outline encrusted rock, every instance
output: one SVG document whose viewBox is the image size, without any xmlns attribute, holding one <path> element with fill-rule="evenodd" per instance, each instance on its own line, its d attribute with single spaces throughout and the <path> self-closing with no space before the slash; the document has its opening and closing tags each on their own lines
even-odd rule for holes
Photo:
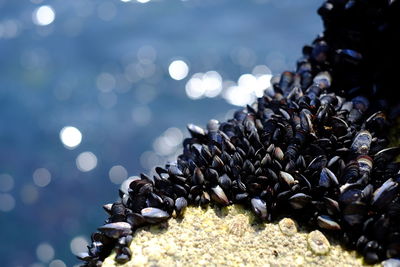
<svg viewBox="0 0 400 267">
<path fill-rule="evenodd" d="M 292 266 L 313 266 L 317 267 L 330 266 L 344 266 L 359 267 L 363 266 L 362 258 L 353 251 L 346 251 L 337 244 L 332 244 L 329 253 L 322 255 L 313 253 L 309 248 L 307 232 L 290 219 L 286 218 L 279 223 L 260 223 L 251 212 L 238 205 L 223 208 L 209 208 L 205 209 L 193 207 L 188 207 L 183 218 L 169 220 L 167 226 L 153 225 L 140 228 L 134 233 L 134 240 L 130 246 L 132 253 L 132 259 L 121 266 L 115 262 L 115 250 L 104 262 L 102 267 L 165 266 Z M 296 233 L 290 236 L 283 233 L 280 226 L 282 223 L 291 230 L 296 229 Z M 321 236 L 326 240 L 324 236 L 317 231 L 317 237 L 311 240 L 321 240 Z"/>
</svg>

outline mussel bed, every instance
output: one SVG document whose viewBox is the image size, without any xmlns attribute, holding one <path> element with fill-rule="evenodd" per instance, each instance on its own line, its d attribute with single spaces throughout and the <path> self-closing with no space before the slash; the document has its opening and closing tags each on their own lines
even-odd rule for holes
<svg viewBox="0 0 400 267">
<path fill-rule="evenodd" d="M 152 177 L 142 174 L 125 188 L 120 189 L 120 201 L 103 206 L 111 217 L 92 236 L 92 242 L 87 253 L 78 256 L 86 266 L 101 266 L 103 260 L 115 249 L 117 263 L 128 262 L 132 254 L 129 248 L 133 231 L 146 224 L 156 224 L 167 220 L 172 216 L 181 216 L 188 205 L 206 206 L 212 203 L 223 207 L 237 202 L 250 209 L 263 221 L 273 221 L 284 215 L 289 215 L 305 226 L 324 231 L 341 242 L 345 247 L 356 250 L 363 255 L 366 263 L 375 263 L 390 258 L 392 263 L 399 263 L 400 253 L 400 200 L 399 195 L 400 163 L 395 160 L 400 153 L 400 147 L 389 147 L 388 132 L 392 121 L 397 115 L 398 101 L 394 100 L 391 85 L 395 78 L 393 74 L 399 53 L 393 43 L 397 43 L 399 1 L 372 1 L 333 0 L 325 2 L 318 11 L 324 20 L 325 32 L 303 49 L 303 57 L 299 59 L 295 72 L 287 71 L 272 79 L 273 88 L 268 89 L 256 102 L 235 112 L 233 117 L 225 122 L 210 120 L 205 128 L 190 123 L 187 127 L 191 137 L 184 140 L 182 153 L 176 161 L 154 169 L 157 174 Z"/>
</svg>

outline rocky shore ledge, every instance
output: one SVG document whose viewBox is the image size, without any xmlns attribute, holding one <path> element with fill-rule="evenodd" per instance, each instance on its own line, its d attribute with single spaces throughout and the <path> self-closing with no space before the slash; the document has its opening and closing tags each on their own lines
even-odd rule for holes
<svg viewBox="0 0 400 267">
<path fill-rule="evenodd" d="M 123 267 L 146 266 L 349 266 L 353 267 L 360 266 L 365 266 L 362 257 L 355 252 L 345 250 L 337 243 L 317 230 L 310 232 L 298 226 L 296 222 L 289 218 L 283 218 L 276 223 L 259 223 L 250 211 L 243 209 L 239 204 L 222 208 L 215 207 L 204 209 L 197 207 L 188 207 L 183 217 L 171 219 L 163 223 L 139 228 L 135 233 L 130 248 L 132 252 L 132 259 L 124 265 L 115 264 L 115 251 L 103 263 L 103 267 L 119 266 Z"/>
</svg>

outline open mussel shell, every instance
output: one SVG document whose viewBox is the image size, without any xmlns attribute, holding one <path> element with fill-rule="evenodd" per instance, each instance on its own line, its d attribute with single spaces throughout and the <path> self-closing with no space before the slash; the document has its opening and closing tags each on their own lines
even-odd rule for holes
<svg viewBox="0 0 400 267">
<path fill-rule="evenodd" d="M 145 224 L 146 220 L 141 214 L 135 213 L 131 213 L 126 216 L 126 218 L 127 222 L 134 228 L 140 227 L 141 226 Z"/>
<path fill-rule="evenodd" d="M 188 124 L 187 127 L 188 130 L 192 136 L 193 137 L 204 137 L 206 135 L 206 131 L 202 128 L 199 126 L 192 124 Z"/>
<path fill-rule="evenodd" d="M 399 190 L 399 187 L 397 182 L 393 181 L 393 179 L 388 179 L 385 183 L 374 192 L 371 204 L 378 209 L 381 209 L 388 205 L 396 196 Z"/>
<path fill-rule="evenodd" d="M 326 166 L 326 165 L 328 161 L 325 155 L 321 155 L 316 157 L 308 164 L 307 171 L 311 173 L 314 173 L 315 171 L 319 171 Z"/>
<path fill-rule="evenodd" d="M 106 235 L 107 236 L 116 239 L 122 236 L 124 236 L 128 235 L 132 233 L 131 225 L 129 223 L 125 222 L 117 222 L 113 223 L 105 224 L 97 229 Z"/>
<path fill-rule="evenodd" d="M 339 182 L 335 174 L 327 168 L 324 167 L 321 172 L 320 174 L 319 185 L 321 187 L 330 188 L 333 186 L 335 187 L 339 185 Z"/>
<path fill-rule="evenodd" d="M 317 222 L 320 227 L 324 229 L 331 230 L 341 230 L 341 229 L 340 225 L 336 222 L 330 217 L 326 215 L 321 215 L 317 217 Z"/>
<path fill-rule="evenodd" d="M 289 198 L 289 203 L 293 209 L 301 209 L 308 205 L 311 202 L 312 198 L 312 197 L 306 194 L 302 193 L 297 193 Z"/>
<path fill-rule="evenodd" d="M 267 210 L 266 203 L 265 201 L 259 198 L 254 198 L 252 199 L 251 200 L 251 206 L 254 212 L 257 216 L 263 220 L 267 219 L 268 218 L 268 214 Z"/>
<path fill-rule="evenodd" d="M 175 204 L 175 210 L 178 216 L 181 215 L 187 206 L 188 204 L 187 200 L 183 197 L 180 197 L 176 199 Z"/>
<path fill-rule="evenodd" d="M 296 181 L 292 175 L 286 172 L 282 171 L 280 171 L 279 174 L 280 177 L 283 182 L 289 186 L 292 186 L 298 183 L 298 181 Z"/>
<path fill-rule="evenodd" d="M 218 185 L 217 186 L 212 188 L 211 191 L 211 198 L 218 204 L 224 206 L 228 205 L 229 203 L 228 197 L 226 195 L 223 189 Z"/>
<path fill-rule="evenodd" d="M 141 210 L 141 214 L 148 223 L 158 223 L 167 220 L 170 216 L 166 211 L 156 208 L 152 207 L 148 207 Z"/>
</svg>

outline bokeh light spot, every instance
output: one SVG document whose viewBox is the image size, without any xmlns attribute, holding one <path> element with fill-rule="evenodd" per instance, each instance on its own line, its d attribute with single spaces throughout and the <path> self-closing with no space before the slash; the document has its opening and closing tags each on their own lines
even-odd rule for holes
<svg viewBox="0 0 400 267">
<path fill-rule="evenodd" d="M 209 71 L 204 74 L 203 79 L 203 86 L 205 89 L 205 91 L 204 96 L 212 98 L 218 96 L 222 90 L 222 78 L 218 72 L 214 71 Z"/>
<path fill-rule="evenodd" d="M 53 260 L 49 265 L 49 267 L 66 267 L 66 265 L 62 260 L 56 259 L 57 260 Z"/>
<path fill-rule="evenodd" d="M 120 184 L 128 177 L 128 173 L 126 169 L 122 166 L 120 165 L 116 165 L 111 168 L 109 172 L 109 180 L 115 184 Z"/>
<path fill-rule="evenodd" d="M 7 212 L 8 212 L 14 209 L 15 205 L 15 201 L 14 197 L 10 194 L 5 193 L 5 194 L 0 193 L 0 211 Z"/>
<path fill-rule="evenodd" d="M 51 6 L 47 5 L 44 5 L 34 10 L 32 17 L 33 21 L 36 25 L 45 26 L 51 24 L 55 19 L 55 12 L 53 8 Z"/>
<path fill-rule="evenodd" d="M 192 99 L 199 99 L 205 97 L 213 98 L 219 95 L 223 89 L 222 84 L 222 78 L 220 74 L 216 71 L 209 71 L 205 73 L 196 73 L 190 78 L 186 84 L 185 88 L 187 96 Z"/>
<path fill-rule="evenodd" d="M 85 237 L 81 236 L 76 236 L 78 237 L 73 238 L 70 243 L 70 248 L 73 254 L 77 255 L 78 254 L 82 252 L 85 252 L 87 249 L 88 242 Z"/>
<path fill-rule="evenodd" d="M 153 144 L 153 148 L 156 153 L 161 156 L 166 156 L 171 155 L 176 152 L 177 149 L 183 139 L 183 134 L 181 130 L 173 127 L 168 129 L 159 137 L 154 140 Z"/>
<path fill-rule="evenodd" d="M 67 127 L 62 128 L 60 132 L 60 138 L 65 147 L 69 149 L 73 149 L 77 147 L 81 143 L 82 139 L 82 135 L 80 131 L 75 127 L 69 126 L 65 126 Z"/>
<path fill-rule="evenodd" d="M 97 157 L 91 152 L 87 151 L 79 154 L 76 159 L 76 165 L 79 170 L 83 172 L 88 172 L 94 169 L 97 165 Z"/>
<path fill-rule="evenodd" d="M 49 262 L 54 258 L 55 252 L 53 247 L 48 243 L 43 243 L 39 244 L 36 250 L 36 252 L 37 258 L 41 261 L 45 263 Z"/>
<path fill-rule="evenodd" d="M 246 88 L 239 86 L 230 86 L 224 93 L 224 98 L 230 103 L 234 105 L 240 106 L 244 106 L 247 104 L 251 103 L 255 98 L 255 96 L 251 94 L 250 93 Z"/>
<path fill-rule="evenodd" d="M 169 66 L 169 73 L 171 77 L 172 78 L 176 80 L 181 80 L 185 78 L 188 75 L 189 69 L 188 65 L 183 61 L 181 60 L 174 60 Z"/>
<path fill-rule="evenodd" d="M 33 180 L 35 184 L 36 185 L 40 187 L 46 187 L 51 181 L 51 173 L 45 168 L 39 168 L 35 170 L 33 174 Z"/>
</svg>

